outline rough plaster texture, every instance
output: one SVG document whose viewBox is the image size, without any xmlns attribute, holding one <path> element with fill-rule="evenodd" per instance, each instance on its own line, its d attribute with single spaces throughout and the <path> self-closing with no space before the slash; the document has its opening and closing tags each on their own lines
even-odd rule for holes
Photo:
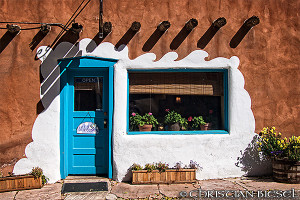
<svg viewBox="0 0 300 200">
<path fill-rule="evenodd" d="M 194 160 L 201 164 L 203 170 L 197 173 L 197 179 L 219 178 L 239 176 L 244 175 L 247 170 L 244 170 L 243 166 L 237 166 L 238 159 L 251 141 L 255 135 L 254 131 L 255 123 L 251 108 L 251 102 L 250 97 L 244 87 L 244 79 L 241 73 L 238 69 L 239 59 L 235 56 L 229 59 L 223 58 L 217 58 L 206 62 L 205 59 L 208 55 L 205 51 L 198 50 L 193 52 L 184 59 L 177 61 L 177 53 L 171 52 L 162 57 L 159 61 L 154 61 L 156 57 L 154 53 L 147 53 L 133 60 L 129 59 L 128 54 L 128 48 L 124 47 L 122 51 L 115 50 L 114 45 L 110 43 L 104 43 L 100 45 L 91 53 L 86 52 L 86 48 L 89 43 L 94 42 L 89 39 L 82 39 L 78 45 L 72 57 L 79 54 L 85 56 L 92 56 L 119 59 L 114 68 L 114 105 L 113 128 L 113 144 L 112 148 L 113 154 L 113 175 L 115 180 L 122 181 L 127 181 L 131 178 L 128 170 L 133 163 L 138 163 L 142 164 L 161 161 L 174 165 L 178 161 L 188 164 L 190 160 Z M 177 68 L 196 69 L 207 68 L 211 69 L 224 68 L 229 69 L 229 125 L 230 129 L 229 134 L 223 135 L 214 134 L 188 135 L 127 135 L 127 69 L 166 69 L 168 68 Z M 45 111 L 39 115 L 34 125 L 32 134 L 33 142 L 28 145 L 25 152 L 27 157 L 22 159 L 15 165 L 14 172 L 17 174 L 27 173 L 33 166 L 39 166 L 43 168 L 45 175 L 49 177 L 51 182 L 55 182 L 60 178 L 59 171 L 59 161 L 60 157 L 59 152 L 59 114 L 60 110 L 59 103 L 59 89 L 56 88 L 57 92 L 46 98 L 41 99 L 49 105 Z M 55 57 L 61 55 L 61 59 L 67 55 L 62 49 L 67 49 L 68 43 L 62 43 L 62 44 L 47 56 Z M 49 67 L 44 61 L 48 59 L 46 54 L 40 58 L 43 62 L 44 68 Z M 57 68 L 56 64 L 54 63 L 53 70 Z M 39 49 L 45 50 L 45 46 Z M 50 77 L 52 73 L 48 73 Z M 51 101 L 49 104 L 49 97 Z"/>
<path fill-rule="evenodd" d="M 154 32 L 158 24 L 165 20 L 170 21 L 171 26 L 165 34 L 161 37 L 150 51 L 156 54 L 158 60 L 170 51 L 170 45 L 189 18 L 196 18 L 199 24 L 188 36 L 175 51 L 180 59 L 185 57 L 197 49 L 197 42 L 208 29 L 213 21 L 221 16 L 226 18 L 227 24 L 219 30 L 205 48 L 205 52 L 209 52 L 209 60 L 218 57 L 230 57 L 235 54 L 241 61 L 239 68 L 245 79 L 245 87 L 251 97 L 253 111 L 256 123 L 255 131 L 259 132 L 264 126 L 273 125 L 285 136 L 299 135 L 300 104 L 299 100 L 300 88 L 297 83 L 300 77 L 299 63 L 300 37 L 298 33 L 300 20 L 299 10 L 300 6 L 300 0 L 271 1 L 259 0 L 246 1 L 236 0 L 224 0 L 220 1 L 202 0 L 104 0 L 104 21 L 109 21 L 113 24 L 112 32 L 102 41 L 97 40 L 99 17 L 99 1 L 93 0 L 75 20 L 84 26 L 79 38 L 95 38 L 97 45 L 102 42 L 108 42 L 115 44 L 124 36 L 133 21 L 139 21 L 142 29 L 128 42 L 129 58 L 133 59 L 145 53 L 142 49 L 146 42 Z M 32 141 L 31 135 L 32 127 L 37 116 L 43 108 L 40 105 L 40 62 L 34 59 L 37 47 L 50 45 L 61 30 L 59 27 L 52 27 L 50 33 L 42 39 L 36 48 L 32 51 L 28 46 L 34 39 L 38 31 L 37 29 L 27 31 L 23 30 L 12 41 L 7 41 L 5 37 L 6 29 L 0 29 L 0 48 L 5 42 L 9 42 L 0 54 L 0 79 L 3 83 L 0 88 L 0 123 L 2 130 L 0 137 L 0 166 L 14 165 L 15 161 L 23 157 L 26 145 Z M 29 1 L 11 0 L 0 0 L 1 11 L 0 18 L 4 21 L 25 21 L 49 23 L 66 23 L 81 2 L 70 0 L 57 0 L 47 1 L 33 0 Z M 251 29 L 236 49 L 230 48 L 229 44 L 232 38 L 242 25 L 244 21 L 254 15 L 260 17 L 260 24 Z M 22 29 L 33 26 L 21 25 Z M 5 23 L 1 27 L 5 28 Z"/>
<path fill-rule="evenodd" d="M 32 132 L 32 136 L 33 142 L 28 144 L 25 150 L 26 158 L 23 158 L 16 163 L 13 172 L 16 174 L 25 174 L 30 172 L 33 167 L 39 167 L 43 169 L 45 176 L 49 178 L 49 182 L 53 183 L 60 179 L 60 165 L 59 132 L 59 126 L 60 120 L 59 116 L 60 100 L 58 95 L 52 102 L 50 106 L 42 113 L 38 116 L 34 124 Z"/>
</svg>

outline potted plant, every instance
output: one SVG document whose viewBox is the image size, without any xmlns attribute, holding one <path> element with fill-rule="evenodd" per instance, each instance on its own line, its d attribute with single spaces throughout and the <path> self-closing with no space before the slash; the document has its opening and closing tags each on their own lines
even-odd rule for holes
<svg viewBox="0 0 300 200">
<path fill-rule="evenodd" d="M 187 127 L 187 120 L 180 115 L 180 114 L 175 111 L 171 111 L 168 109 L 166 109 L 167 114 L 165 116 L 165 124 L 168 124 L 168 130 L 171 131 L 179 131 L 181 127 Z"/>
<path fill-rule="evenodd" d="M 197 162 L 191 160 L 189 165 L 183 167 L 183 165 L 180 161 L 176 163 L 174 167 L 169 169 L 169 165 L 165 163 L 161 162 L 155 163 L 147 163 L 143 169 L 141 165 L 135 164 L 131 167 L 133 175 L 132 181 L 132 185 L 133 184 L 166 183 L 189 183 L 196 182 L 196 171 L 202 169 Z"/>
<path fill-rule="evenodd" d="M 10 176 L 0 178 L 0 192 L 12 191 L 17 190 L 36 189 L 41 188 L 48 180 L 43 173 L 42 169 L 38 167 L 36 167 L 32 169 L 32 170 L 29 174 L 21 175 L 15 175 L 12 173 L 10 173 Z"/>
<path fill-rule="evenodd" d="M 191 119 L 192 123 L 192 128 L 195 130 L 208 130 L 208 128 L 209 124 L 205 122 L 202 116 L 197 116 L 199 117 L 195 117 Z"/>
<path fill-rule="evenodd" d="M 281 133 L 277 133 L 275 127 L 266 127 L 260 132 L 260 136 L 257 142 L 258 146 L 258 150 L 262 152 L 265 156 L 269 157 L 272 161 L 273 173 L 273 178 L 277 181 L 281 182 L 294 183 L 300 183 L 300 178 L 298 174 L 300 173 L 300 136 L 297 137 L 293 136 L 289 138 L 282 138 Z"/>
<path fill-rule="evenodd" d="M 151 131 L 152 127 L 156 127 L 154 126 L 158 124 L 158 122 L 156 118 L 155 118 L 151 112 L 147 113 L 144 115 L 143 116 L 133 112 L 131 115 L 133 115 L 130 118 L 130 124 L 132 128 L 132 129 L 136 129 L 138 127 L 140 131 Z"/>
</svg>

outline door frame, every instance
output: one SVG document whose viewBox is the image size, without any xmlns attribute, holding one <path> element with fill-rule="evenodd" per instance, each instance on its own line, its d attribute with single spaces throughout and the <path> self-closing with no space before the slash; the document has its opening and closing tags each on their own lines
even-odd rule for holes
<svg viewBox="0 0 300 200">
<path fill-rule="evenodd" d="M 84 69 L 94 69 L 95 71 L 100 68 L 108 68 L 108 135 L 109 133 L 108 140 L 108 170 L 107 172 L 108 178 L 112 178 L 112 136 L 113 102 L 113 88 L 114 66 L 118 60 L 114 59 L 103 58 L 86 56 L 81 57 L 77 57 L 60 59 L 58 61 L 58 65 L 60 68 L 60 116 L 60 170 L 61 178 L 64 179 L 69 175 L 68 170 L 68 139 L 67 135 L 68 131 L 68 123 L 66 123 L 68 119 L 68 96 L 70 88 L 67 79 L 69 71 L 77 70 L 80 71 Z"/>
</svg>

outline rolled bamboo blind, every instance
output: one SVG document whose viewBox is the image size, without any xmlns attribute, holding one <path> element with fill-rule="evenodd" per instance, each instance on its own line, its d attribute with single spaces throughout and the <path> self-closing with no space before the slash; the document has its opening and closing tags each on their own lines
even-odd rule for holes
<svg viewBox="0 0 300 200">
<path fill-rule="evenodd" d="M 129 90 L 130 94 L 158 94 L 181 95 L 204 95 L 219 96 L 223 96 L 223 74 L 219 72 L 157 72 L 153 73 L 143 72 L 129 72 Z"/>
</svg>

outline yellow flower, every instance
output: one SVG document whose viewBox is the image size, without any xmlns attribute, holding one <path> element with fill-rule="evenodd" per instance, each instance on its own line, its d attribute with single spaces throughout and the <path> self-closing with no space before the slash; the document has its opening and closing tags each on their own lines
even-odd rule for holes
<svg viewBox="0 0 300 200">
<path fill-rule="evenodd" d="M 275 127 L 273 125 L 272 129 L 275 130 Z"/>
<path fill-rule="evenodd" d="M 281 133 L 279 131 L 279 136 L 281 136 Z"/>
</svg>

